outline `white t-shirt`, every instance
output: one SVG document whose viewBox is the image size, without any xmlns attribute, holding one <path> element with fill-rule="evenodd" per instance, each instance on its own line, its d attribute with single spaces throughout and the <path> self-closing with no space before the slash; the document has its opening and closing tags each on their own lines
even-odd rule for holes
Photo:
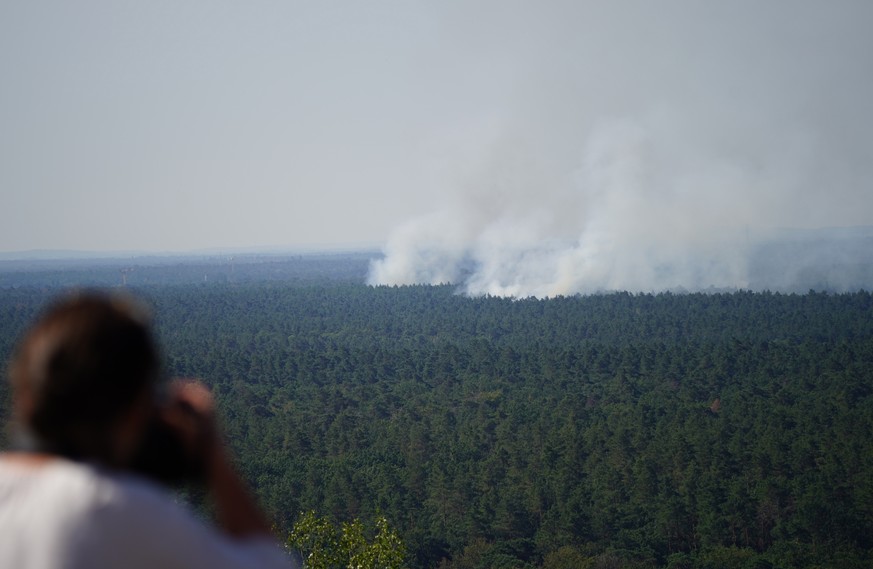
<svg viewBox="0 0 873 569">
<path fill-rule="evenodd" d="M 33 569 L 183 569 L 296 568 L 297 564 L 286 555 L 275 542 L 266 538 L 239 540 L 228 537 L 197 519 L 188 509 L 173 501 L 172 496 L 156 485 L 134 476 L 109 473 L 88 465 L 59 459 L 35 468 L 0 459 L 0 568 Z"/>
</svg>

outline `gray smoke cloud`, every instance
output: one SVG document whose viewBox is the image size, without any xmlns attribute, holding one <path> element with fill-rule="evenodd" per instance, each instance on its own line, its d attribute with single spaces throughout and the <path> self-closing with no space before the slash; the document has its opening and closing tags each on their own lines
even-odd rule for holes
<svg viewBox="0 0 873 569">
<path fill-rule="evenodd" d="M 662 3 L 622 2 L 601 6 L 508 4 L 491 18 L 457 7 L 438 14 L 458 41 L 458 59 L 494 78 L 487 90 L 473 82 L 470 97 L 484 100 L 473 126 L 454 127 L 460 155 L 440 165 L 449 173 L 432 212 L 409 219 L 394 230 L 368 278 L 372 284 L 455 283 L 465 294 L 537 297 L 615 290 L 643 291 L 751 288 L 802 289 L 808 285 L 842 290 L 870 286 L 870 233 L 862 227 L 873 225 L 873 111 L 873 68 L 868 64 L 873 42 L 865 27 L 873 18 L 873 4 L 862 2 L 763 2 L 708 3 L 675 1 Z M 828 228 L 856 226 L 863 229 L 838 233 Z"/>
</svg>

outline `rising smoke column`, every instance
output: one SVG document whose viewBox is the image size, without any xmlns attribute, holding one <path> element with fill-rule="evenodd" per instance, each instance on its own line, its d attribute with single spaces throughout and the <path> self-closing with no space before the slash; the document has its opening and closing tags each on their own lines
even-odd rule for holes
<svg viewBox="0 0 873 569">
<path fill-rule="evenodd" d="M 597 126 L 580 152 L 578 168 L 557 179 L 557 186 L 526 188 L 497 187 L 490 195 L 477 194 L 450 208 L 410 221 L 395 231 L 385 249 L 385 258 L 373 264 L 370 279 L 372 284 L 455 283 L 469 295 L 550 296 L 611 290 L 653 290 L 716 287 L 742 287 L 747 284 L 744 264 L 746 241 L 723 224 L 724 205 L 708 200 L 709 192 L 697 192 L 701 185 L 716 183 L 705 172 L 685 171 L 681 176 L 665 175 L 665 160 L 648 129 L 633 121 L 616 119 Z M 720 184 L 749 184 L 726 166 L 720 168 Z M 537 183 L 519 174 L 519 184 Z"/>
<path fill-rule="evenodd" d="M 775 229 L 873 225 L 873 167 L 873 115 L 866 101 L 873 100 L 873 77 L 863 60 L 873 44 L 858 22 L 873 11 L 864 3 L 766 5 L 746 1 L 718 6 L 676 1 L 655 6 L 631 2 L 618 7 L 540 16 L 539 12 L 501 20 L 505 33 L 491 32 L 489 56 L 517 70 L 516 80 L 494 104 L 501 109 L 495 136 L 481 138 L 479 162 L 451 187 L 433 213 L 407 220 L 389 236 L 382 259 L 371 264 L 371 284 L 454 283 L 467 295 L 548 296 L 616 290 L 641 291 L 735 289 L 761 284 L 753 269 L 769 263 L 760 257 Z M 495 48 L 520 42 L 528 51 Z"/>
</svg>

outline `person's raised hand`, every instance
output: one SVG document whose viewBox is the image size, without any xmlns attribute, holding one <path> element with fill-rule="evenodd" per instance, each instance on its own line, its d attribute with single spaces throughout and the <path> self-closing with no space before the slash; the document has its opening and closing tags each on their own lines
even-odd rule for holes
<svg viewBox="0 0 873 569">
<path fill-rule="evenodd" d="M 215 451 L 218 441 L 214 398 L 208 387 L 198 380 L 188 379 L 179 379 L 171 382 L 168 389 L 168 403 L 162 411 L 162 419 L 178 433 L 190 455 L 199 457 L 205 462 L 210 458 L 210 454 Z"/>
</svg>

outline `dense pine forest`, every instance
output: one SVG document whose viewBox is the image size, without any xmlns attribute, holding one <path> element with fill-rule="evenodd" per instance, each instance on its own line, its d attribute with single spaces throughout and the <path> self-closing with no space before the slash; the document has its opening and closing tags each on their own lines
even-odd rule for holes
<svg viewBox="0 0 873 569">
<path fill-rule="evenodd" d="M 385 517 L 406 543 L 409 567 L 453 569 L 563 569 L 593 567 L 685 568 L 868 567 L 873 563 L 873 296 L 869 293 L 608 294 L 546 299 L 466 298 L 449 286 L 368 287 L 351 278 L 131 285 L 127 287 L 152 305 L 169 375 L 202 377 L 214 388 L 240 466 L 276 520 L 278 531 L 287 533 L 302 512 L 312 511 L 336 521 Z M 22 329 L 62 287 L 25 285 L 0 289 L 0 353 L 5 360 Z M 4 383 L 3 415 L 9 413 Z"/>
</svg>

